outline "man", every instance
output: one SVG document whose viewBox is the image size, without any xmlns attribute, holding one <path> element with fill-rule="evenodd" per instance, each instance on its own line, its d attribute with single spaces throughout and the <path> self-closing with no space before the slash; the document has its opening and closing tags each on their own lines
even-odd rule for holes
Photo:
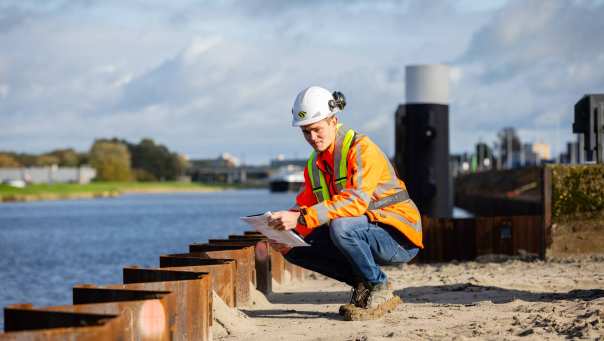
<svg viewBox="0 0 604 341">
<path fill-rule="evenodd" d="M 409 262 L 422 247 L 421 214 L 407 194 L 405 184 L 398 178 L 387 156 L 367 137 L 343 126 L 334 114 L 344 108 L 345 100 L 342 94 L 314 86 L 303 90 L 297 95 L 292 109 L 293 119 L 292 125 L 300 127 L 306 140 L 314 150 L 311 154 L 304 172 L 305 184 L 296 199 L 296 205 L 292 210 L 275 212 L 269 219 L 269 225 L 276 229 L 287 230 L 295 229 L 312 246 L 291 248 L 278 246 L 288 261 L 308 269 L 349 284 L 353 289 L 350 305 L 340 307 L 340 313 L 345 315 L 346 309 L 391 309 L 401 300 L 394 296 L 386 275 L 378 266 Z"/>
</svg>

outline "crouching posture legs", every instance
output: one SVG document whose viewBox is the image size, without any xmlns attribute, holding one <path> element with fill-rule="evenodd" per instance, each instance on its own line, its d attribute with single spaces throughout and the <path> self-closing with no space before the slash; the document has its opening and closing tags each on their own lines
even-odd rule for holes
<svg viewBox="0 0 604 341">
<path fill-rule="evenodd" d="M 380 265 L 388 265 L 408 262 L 416 256 L 419 249 L 406 240 L 400 233 L 386 226 L 380 226 L 369 222 L 366 216 L 342 218 L 332 220 L 328 226 L 324 225 L 315 229 L 306 239 L 312 247 L 300 247 L 290 250 L 286 255 L 286 259 L 293 263 L 346 283 L 353 287 L 353 291 L 350 304 L 360 308 L 375 309 L 393 299 L 394 297 L 386 275 L 380 268 Z"/>
</svg>

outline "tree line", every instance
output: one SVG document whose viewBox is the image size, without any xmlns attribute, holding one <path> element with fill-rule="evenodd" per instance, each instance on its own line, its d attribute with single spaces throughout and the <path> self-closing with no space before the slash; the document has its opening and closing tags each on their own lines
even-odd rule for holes
<svg viewBox="0 0 604 341">
<path fill-rule="evenodd" d="M 78 167 L 84 165 L 89 165 L 96 169 L 97 173 L 96 179 L 102 181 L 162 181 L 175 180 L 180 176 L 184 174 L 188 166 L 187 160 L 182 156 L 169 150 L 166 146 L 155 143 L 152 139 L 146 138 L 137 143 L 131 143 L 123 139 L 114 138 L 110 139 L 96 139 L 88 152 L 80 153 L 71 148 L 55 150 L 47 153 L 39 154 L 34 154 L 7 152 L 0 152 L 0 168 L 5 167 L 15 168 L 22 167 L 50 166 L 55 165 L 62 167 Z"/>
</svg>

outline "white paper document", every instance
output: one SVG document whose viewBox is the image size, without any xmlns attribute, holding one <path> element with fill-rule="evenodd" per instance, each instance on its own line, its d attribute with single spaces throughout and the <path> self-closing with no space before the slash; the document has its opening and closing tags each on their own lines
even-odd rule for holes
<svg viewBox="0 0 604 341">
<path fill-rule="evenodd" d="M 263 213 L 265 214 L 251 216 L 241 217 L 241 219 L 251 226 L 257 231 L 261 233 L 270 239 L 276 242 L 284 244 L 291 247 L 304 246 L 311 246 L 303 240 L 299 235 L 292 231 L 283 231 L 274 229 L 268 225 L 268 220 L 271 214 L 270 212 Z"/>
</svg>

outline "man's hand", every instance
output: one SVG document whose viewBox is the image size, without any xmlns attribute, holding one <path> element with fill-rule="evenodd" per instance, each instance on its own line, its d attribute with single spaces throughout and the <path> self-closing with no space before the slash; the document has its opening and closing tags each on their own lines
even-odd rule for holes
<svg viewBox="0 0 604 341">
<path fill-rule="evenodd" d="M 297 220 L 301 212 L 285 211 L 277 211 L 279 212 L 272 213 L 268 220 L 268 224 L 275 229 L 280 230 L 291 230 L 295 228 L 297 224 Z"/>
<path fill-rule="evenodd" d="M 269 240 L 270 243 L 272 248 L 279 252 L 284 256 L 291 250 L 291 247 L 281 243 L 278 243 L 272 240 Z"/>
</svg>

